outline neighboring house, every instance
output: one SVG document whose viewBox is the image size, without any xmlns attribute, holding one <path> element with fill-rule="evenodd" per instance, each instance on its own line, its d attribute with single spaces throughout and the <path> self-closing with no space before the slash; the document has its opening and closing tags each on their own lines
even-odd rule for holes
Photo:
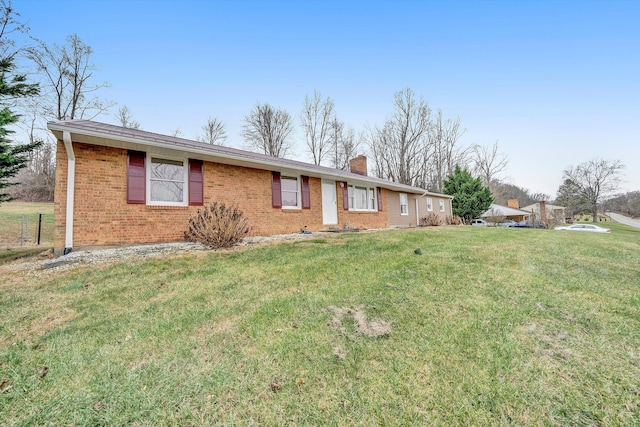
<svg viewBox="0 0 640 427">
<path fill-rule="evenodd" d="M 481 215 L 481 218 L 485 219 L 493 217 L 501 217 L 504 219 L 509 219 L 513 220 L 517 222 L 527 219 L 531 216 L 531 213 L 529 212 L 511 207 L 508 207 L 495 204 L 491 204 L 489 209 Z"/>
<path fill-rule="evenodd" d="M 444 218 L 451 215 L 451 196 L 428 192 L 422 189 L 367 176 L 366 159 L 363 155 L 351 161 L 351 172 L 153 133 L 85 120 L 51 121 L 47 126 L 57 139 L 54 242 L 56 253 L 67 253 L 75 247 L 102 245 L 163 242 L 183 240 L 189 219 L 203 206 L 215 201 L 238 206 L 248 218 L 252 235 L 263 235 L 348 228 L 368 229 L 418 225 L 424 212 L 434 212 Z"/>
<path fill-rule="evenodd" d="M 565 223 L 565 207 L 549 204 L 548 205 L 545 201 L 542 201 L 520 208 L 533 214 L 536 218 L 541 219 L 546 223 L 552 222 L 555 223 Z"/>
<path fill-rule="evenodd" d="M 436 215 L 439 219 L 441 224 L 445 224 L 448 218 L 452 218 L 452 196 L 422 190 L 422 193 L 399 192 L 390 192 L 388 197 L 389 211 L 389 227 L 413 227 L 423 225 L 423 220 L 430 215 Z"/>
</svg>

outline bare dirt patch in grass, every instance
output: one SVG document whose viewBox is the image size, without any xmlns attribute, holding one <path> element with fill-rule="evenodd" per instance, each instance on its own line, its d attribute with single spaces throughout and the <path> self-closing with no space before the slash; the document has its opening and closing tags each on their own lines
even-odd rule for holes
<svg viewBox="0 0 640 427">
<path fill-rule="evenodd" d="M 535 351 L 538 355 L 564 360 L 569 358 L 574 354 L 568 343 L 569 339 L 568 333 L 563 331 L 558 332 L 549 330 L 542 325 L 535 323 L 531 323 L 524 326 L 522 330 L 527 336 L 535 342 Z"/>
<path fill-rule="evenodd" d="M 362 306 L 354 309 L 342 307 L 329 306 L 328 310 L 335 315 L 330 322 L 331 326 L 338 329 L 345 330 L 342 321 L 345 316 L 352 316 L 355 322 L 355 331 L 360 334 L 373 338 L 387 336 L 391 333 L 391 326 L 390 322 L 380 320 L 374 321 L 368 321 Z"/>
<path fill-rule="evenodd" d="M 232 333 L 236 331 L 238 323 L 238 319 L 231 319 L 225 319 L 219 322 L 207 324 L 198 330 L 197 333 L 198 336 L 207 336 L 211 334 L 217 334 Z"/>
</svg>

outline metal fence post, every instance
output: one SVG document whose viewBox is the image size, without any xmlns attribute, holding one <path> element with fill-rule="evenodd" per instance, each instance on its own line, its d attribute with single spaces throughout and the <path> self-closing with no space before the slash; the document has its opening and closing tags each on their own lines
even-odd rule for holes
<svg viewBox="0 0 640 427">
<path fill-rule="evenodd" d="M 37 245 L 40 245 L 41 239 L 41 235 L 42 219 L 42 215 L 40 212 L 39 217 L 39 219 L 37 231 Z"/>
</svg>

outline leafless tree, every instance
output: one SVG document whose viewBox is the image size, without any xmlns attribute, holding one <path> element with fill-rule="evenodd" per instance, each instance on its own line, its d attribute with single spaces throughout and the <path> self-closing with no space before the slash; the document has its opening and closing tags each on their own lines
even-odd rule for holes
<svg viewBox="0 0 640 427">
<path fill-rule="evenodd" d="M 181 137 L 183 134 L 182 129 L 181 131 L 180 127 L 178 127 L 172 131 L 171 134 L 174 137 Z"/>
<path fill-rule="evenodd" d="M 216 118 L 209 117 L 206 124 L 202 128 L 204 134 L 195 138 L 199 141 L 210 144 L 220 145 L 224 145 L 227 138 L 225 127 L 223 123 Z"/>
<path fill-rule="evenodd" d="M 376 176 L 404 184 L 424 187 L 426 179 L 425 174 L 429 148 L 429 140 L 428 136 L 431 126 L 430 109 L 426 101 L 422 97 L 418 102 L 414 93 L 409 87 L 398 92 L 394 96 L 394 114 L 387 121 L 382 129 L 376 128 L 370 131 L 370 146 L 374 159 Z"/>
<path fill-rule="evenodd" d="M 47 141 L 30 153 L 27 167 L 19 172 L 15 179 L 21 184 L 14 186 L 10 191 L 11 196 L 20 200 L 34 202 L 52 202 L 54 198 L 55 180 L 55 145 L 51 142 Z"/>
<path fill-rule="evenodd" d="M 336 169 L 345 170 L 349 170 L 349 161 L 357 156 L 358 150 L 365 138 L 364 134 L 356 135 L 355 130 L 351 127 L 345 127 L 344 123 L 339 121 L 335 117 L 331 122 L 331 148 L 333 152 L 332 159 L 332 164 Z"/>
<path fill-rule="evenodd" d="M 123 106 L 119 108 L 117 115 L 117 119 L 120 125 L 123 127 L 137 130 L 141 128 L 139 122 L 133 119 L 133 115 L 127 106 L 123 104 Z"/>
<path fill-rule="evenodd" d="M 92 119 L 108 110 L 114 103 L 100 98 L 95 93 L 102 88 L 107 87 L 108 83 L 92 84 L 92 78 L 97 68 L 91 61 L 92 49 L 82 41 L 78 35 L 74 34 L 67 37 L 65 45 L 49 45 L 41 40 L 34 38 L 36 45 L 26 49 L 27 57 L 36 64 L 38 72 L 43 78 L 41 85 L 44 98 L 48 100 L 43 111 L 43 116 L 60 120 L 71 119 Z"/>
<path fill-rule="evenodd" d="M 15 176 L 18 183 L 9 190 L 9 194 L 16 199 L 34 202 L 52 202 L 55 188 L 55 155 L 56 151 L 54 139 L 42 126 L 39 110 L 40 96 L 22 100 L 20 107 L 21 113 L 20 133 L 31 145 L 41 141 L 41 144 L 29 153 L 26 166 Z"/>
<path fill-rule="evenodd" d="M 473 157 L 475 173 L 482 181 L 484 185 L 492 188 L 492 186 L 497 179 L 498 174 L 506 170 L 508 163 L 508 159 L 506 155 L 499 152 L 499 145 L 497 140 L 492 147 L 489 147 L 477 144 L 473 146 Z"/>
<path fill-rule="evenodd" d="M 444 119 L 442 111 L 438 109 L 438 113 L 432 123 L 429 134 L 429 152 L 426 169 L 427 177 L 427 188 L 441 193 L 443 186 L 443 182 L 453 171 L 456 165 L 466 168 L 469 162 L 470 148 L 459 144 L 459 138 L 464 134 L 465 130 L 461 128 L 461 123 L 460 118 L 450 119 Z"/>
<path fill-rule="evenodd" d="M 334 112 L 334 104 L 331 98 L 323 98 L 320 92 L 314 91 L 313 97 L 305 96 L 304 106 L 301 115 L 301 120 L 302 126 L 305 132 L 307 148 L 312 155 L 314 164 L 320 165 L 325 157 L 329 154 L 332 141 L 331 135 Z"/>
<path fill-rule="evenodd" d="M 285 157 L 287 153 L 292 147 L 289 139 L 294 129 L 291 115 L 284 110 L 276 109 L 267 103 L 263 104 L 257 103 L 253 109 L 244 119 L 244 123 L 242 127 L 241 135 L 248 144 L 248 148 L 255 150 L 274 157 Z"/>
<path fill-rule="evenodd" d="M 15 40 L 10 36 L 16 32 L 26 34 L 29 30 L 28 25 L 19 21 L 18 19 L 21 15 L 13 7 L 11 0 L 0 0 L 0 56 L 4 58 L 11 58 L 17 55 L 22 48 L 22 46 L 18 46 Z"/>
<path fill-rule="evenodd" d="M 583 198 L 591 208 L 594 222 L 597 222 L 598 216 L 597 208 L 605 196 L 609 195 L 618 189 L 620 183 L 622 171 L 625 167 L 622 161 L 617 160 L 594 159 L 584 163 L 580 164 L 576 167 L 571 166 L 563 172 L 563 181 L 572 183 L 576 192 L 576 196 Z"/>
</svg>

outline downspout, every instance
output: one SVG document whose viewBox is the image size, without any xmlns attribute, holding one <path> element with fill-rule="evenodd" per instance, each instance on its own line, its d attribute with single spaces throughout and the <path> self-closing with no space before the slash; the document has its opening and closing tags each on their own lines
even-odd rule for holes
<svg viewBox="0 0 640 427">
<path fill-rule="evenodd" d="M 416 227 L 420 226 L 419 225 L 419 200 L 427 195 L 428 191 L 425 190 L 423 194 L 417 198 L 415 199 L 416 215 Z"/>
<path fill-rule="evenodd" d="M 69 131 L 63 131 L 63 140 L 67 157 L 68 174 L 67 175 L 66 220 L 65 242 L 65 246 L 63 254 L 66 255 L 72 251 L 73 245 L 73 230 L 75 181 L 75 155 L 73 150 L 71 136 Z"/>
<path fill-rule="evenodd" d="M 452 219 L 454 215 L 453 216 L 452 202 L 453 198 L 451 198 L 449 199 L 450 203 L 449 202 L 450 206 L 450 213 Z"/>
</svg>

